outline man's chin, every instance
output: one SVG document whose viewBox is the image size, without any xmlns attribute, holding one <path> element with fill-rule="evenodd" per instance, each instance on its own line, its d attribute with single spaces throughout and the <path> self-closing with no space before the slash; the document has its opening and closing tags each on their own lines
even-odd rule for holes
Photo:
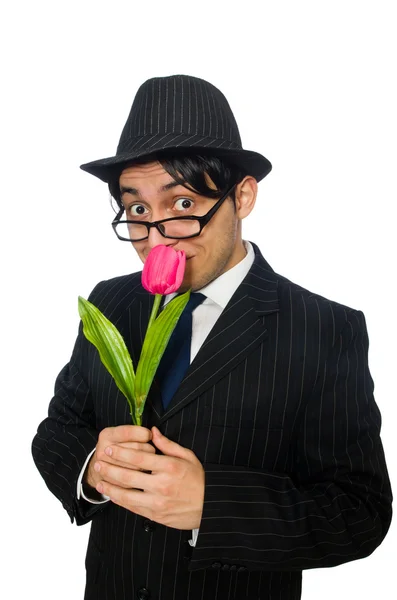
<svg viewBox="0 0 397 600">
<path fill-rule="evenodd" d="M 190 270 L 188 267 L 185 270 L 185 271 L 182 283 L 179 289 L 178 288 L 178 293 L 184 293 L 187 291 L 192 288 L 192 279 L 191 275 Z"/>
<path fill-rule="evenodd" d="M 183 282 L 179 289 L 178 290 L 178 294 L 182 294 L 186 292 L 190 289 L 191 289 L 191 285 L 187 283 Z"/>
</svg>

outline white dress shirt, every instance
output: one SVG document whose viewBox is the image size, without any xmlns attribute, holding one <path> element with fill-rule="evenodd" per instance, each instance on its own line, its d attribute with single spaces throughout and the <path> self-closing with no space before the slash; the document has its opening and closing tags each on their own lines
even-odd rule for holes
<svg viewBox="0 0 397 600">
<path fill-rule="evenodd" d="M 244 241 L 245 248 L 247 252 L 246 256 L 235 266 L 198 291 L 206 296 L 204 300 L 192 313 L 192 329 L 191 352 L 190 362 L 192 362 L 222 312 L 238 287 L 242 282 L 248 273 L 254 261 L 255 255 L 252 245 L 248 242 Z M 110 500 L 107 496 L 102 495 L 103 500 L 94 500 L 87 497 L 83 490 L 82 483 L 83 476 L 89 461 L 96 448 L 94 448 L 87 458 L 81 471 L 77 484 L 77 498 L 82 497 L 90 503 L 101 504 Z M 193 539 L 189 541 L 190 545 L 195 546 L 199 529 L 192 530 Z M 164 302 L 164 306 L 178 294 L 174 293 L 166 296 Z"/>
</svg>

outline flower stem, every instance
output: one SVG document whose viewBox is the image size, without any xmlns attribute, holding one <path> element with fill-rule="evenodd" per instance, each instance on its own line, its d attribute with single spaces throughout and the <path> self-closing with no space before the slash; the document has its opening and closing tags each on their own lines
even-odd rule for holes
<svg viewBox="0 0 397 600">
<path fill-rule="evenodd" d="M 155 319 L 156 319 L 159 308 L 161 302 L 162 296 L 161 294 L 155 294 L 155 297 L 154 301 L 150 318 L 147 329 L 149 330 L 151 326 Z"/>
</svg>

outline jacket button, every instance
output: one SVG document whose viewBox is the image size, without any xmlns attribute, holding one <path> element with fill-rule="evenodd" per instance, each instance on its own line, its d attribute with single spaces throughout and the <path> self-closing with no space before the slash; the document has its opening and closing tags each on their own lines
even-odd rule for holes
<svg viewBox="0 0 397 600">
<path fill-rule="evenodd" d="M 233 564 L 230 566 L 230 571 L 237 571 L 237 565 Z"/>
<path fill-rule="evenodd" d="M 138 600 L 149 600 L 150 598 L 150 593 L 148 589 L 143 587 L 144 588 L 140 588 L 137 592 L 137 596 Z"/>
<path fill-rule="evenodd" d="M 153 522 L 148 519 L 145 519 L 143 522 L 143 527 L 146 532 L 150 533 L 154 531 L 155 530 L 155 526 Z"/>
<path fill-rule="evenodd" d="M 222 566 L 223 565 L 219 562 L 215 562 L 212 564 L 212 568 L 216 569 L 220 569 Z"/>
<path fill-rule="evenodd" d="M 223 564 L 223 566 L 221 568 L 222 571 L 229 571 L 231 567 L 230 566 L 229 564 Z"/>
<path fill-rule="evenodd" d="M 244 566 L 240 566 L 237 571 L 238 572 L 240 573 L 248 571 L 249 570 L 245 567 Z"/>
</svg>

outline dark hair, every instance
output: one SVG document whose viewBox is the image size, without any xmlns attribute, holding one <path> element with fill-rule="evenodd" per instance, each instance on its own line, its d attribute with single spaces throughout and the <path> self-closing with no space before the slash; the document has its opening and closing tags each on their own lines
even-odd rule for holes
<svg viewBox="0 0 397 600">
<path fill-rule="evenodd" d="M 155 161 L 160 162 L 166 172 L 170 174 L 173 179 L 182 185 L 201 195 L 216 199 L 220 197 L 233 185 L 239 183 L 247 174 L 242 168 L 228 163 L 222 159 L 208 154 L 179 154 L 175 152 L 171 154 L 153 154 L 123 165 L 114 175 L 108 184 L 111 196 L 115 199 L 119 207 L 122 208 L 121 196 L 119 185 L 119 178 L 122 170 L 134 164 L 142 164 Z M 209 187 L 205 177 L 205 173 L 209 176 L 216 186 L 216 190 Z M 235 200 L 235 195 L 233 189 L 231 196 L 234 204 Z"/>
</svg>

